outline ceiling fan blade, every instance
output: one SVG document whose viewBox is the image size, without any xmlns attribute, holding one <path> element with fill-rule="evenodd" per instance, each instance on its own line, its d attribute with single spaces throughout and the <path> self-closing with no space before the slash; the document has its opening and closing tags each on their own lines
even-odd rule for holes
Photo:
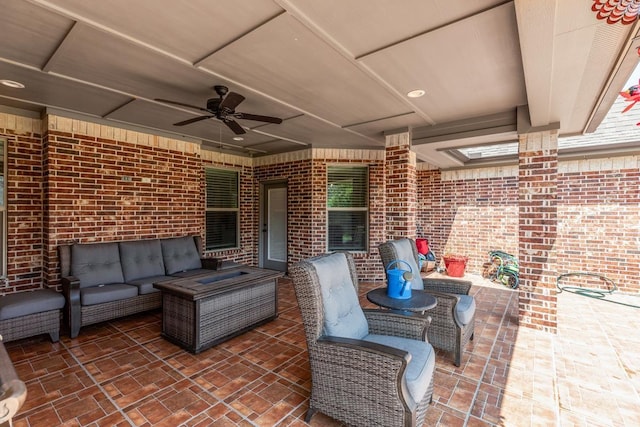
<svg viewBox="0 0 640 427">
<path fill-rule="evenodd" d="M 236 121 L 229 119 L 223 119 L 223 122 L 236 134 L 245 134 L 246 132 Z"/>
<path fill-rule="evenodd" d="M 282 123 L 283 119 L 269 116 L 258 115 L 246 113 L 235 113 L 234 116 L 238 119 L 244 119 L 264 122 L 278 124 Z"/>
<path fill-rule="evenodd" d="M 209 112 L 207 109 L 195 106 L 188 104 L 170 100 L 162 99 L 155 99 L 155 101 L 181 106 L 199 110 L 202 111 Z"/>
<path fill-rule="evenodd" d="M 173 124 L 173 126 L 182 126 L 197 122 L 203 120 L 215 117 L 216 116 L 210 115 L 206 116 L 202 116 L 196 117 L 179 122 Z"/>
<path fill-rule="evenodd" d="M 225 108 L 232 112 L 243 100 L 244 102 L 245 97 L 241 95 L 234 92 L 229 92 L 221 103 L 220 102 L 219 109 L 221 110 Z"/>
</svg>

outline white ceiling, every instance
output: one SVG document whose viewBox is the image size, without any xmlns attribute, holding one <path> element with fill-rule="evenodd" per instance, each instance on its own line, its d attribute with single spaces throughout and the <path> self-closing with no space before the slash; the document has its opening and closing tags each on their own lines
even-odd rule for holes
<svg viewBox="0 0 640 427">
<path fill-rule="evenodd" d="M 170 0 L 0 0 L 0 78 L 25 83 L 25 90 L 0 86 L 0 106 L 41 111 L 44 107 L 61 114 L 77 115 L 122 126 L 136 126 L 204 142 L 203 147 L 220 148 L 244 155 L 265 155 L 310 147 L 383 148 L 385 132 L 411 127 L 418 159 L 442 168 L 462 166 L 463 162 L 444 153 L 447 148 L 514 140 L 518 128 L 557 126 L 564 135 L 594 131 L 638 61 L 634 39 L 639 25 L 609 25 L 596 19 L 587 0 L 481 0 L 458 2 L 447 0 L 242 0 L 227 2 L 207 0 L 174 1 Z M 205 108 L 207 99 L 217 97 L 212 86 L 225 85 L 246 97 L 236 111 L 284 118 L 279 125 L 240 119 L 247 132 L 243 141 L 233 141 L 234 134 L 218 120 L 210 119 L 180 127 L 171 124 L 201 115 L 201 111 L 154 101 L 160 97 Z M 424 89 L 427 95 L 413 99 L 405 95 L 412 89 Z"/>
</svg>

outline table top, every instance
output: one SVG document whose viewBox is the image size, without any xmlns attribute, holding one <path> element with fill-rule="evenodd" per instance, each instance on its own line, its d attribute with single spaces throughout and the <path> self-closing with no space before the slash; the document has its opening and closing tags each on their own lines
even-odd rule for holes
<svg viewBox="0 0 640 427">
<path fill-rule="evenodd" d="M 400 299 L 392 298 L 387 295 L 387 288 L 377 288 L 367 293 L 367 299 L 371 302 L 379 306 L 391 309 L 418 312 L 422 312 L 436 307 L 437 301 L 435 297 L 423 290 L 418 290 L 412 289 L 411 298 L 405 299 Z"/>
<path fill-rule="evenodd" d="M 235 267 L 219 270 L 214 270 L 182 278 L 178 277 L 174 279 L 154 283 L 154 287 L 159 289 L 164 292 L 168 292 L 186 298 L 195 300 L 253 285 L 261 284 L 267 281 L 275 280 L 285 274 L 283 272 L 267 269 L 240 265 Z"/>
</svg>

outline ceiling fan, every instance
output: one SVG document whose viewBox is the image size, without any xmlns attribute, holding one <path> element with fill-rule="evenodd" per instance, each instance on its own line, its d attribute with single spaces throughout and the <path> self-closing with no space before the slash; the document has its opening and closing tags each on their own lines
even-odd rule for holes
<svg viewBox="0 0 640 427">
<path fill-rule="evenodd" d="M 208 114 L 196 117 L 172 124 L 175 126 L 183 126 L 203 120 L 211 118 L 215 118 L 222 121 L 226 125 L 236 134 L 243 134 L 247 132 L 234 120 L 243 119 L 278 124 L 282 123 L 282 119 L 275 117 L 236 112 L 235 109 L 246 97 L 234 92 L 230 92 L 226 86 L 217 85 L 213 88 L 220 97 L 207 100 L 206 108 L 199 107 L 175 101 L 163 99 L 156 99 L 156 101 L 190 108 L 206 112 Z"/>
</svg>

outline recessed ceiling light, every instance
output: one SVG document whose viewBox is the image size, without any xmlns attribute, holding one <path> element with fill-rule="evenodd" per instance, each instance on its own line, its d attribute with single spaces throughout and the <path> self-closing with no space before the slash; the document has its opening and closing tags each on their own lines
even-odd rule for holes
<svg viewBox="0 0 640 427">
<path fill-rule="evenodd" d="M 234 139 L 232 140 L 237 141 L 242 141 L 245 139 L 242 137 L 237 136 L 232 138 Z"/>
<path fill-rule="evenodd" d="M 423 90 L 419 89 L 415 90 L 413 90 L 407 93 L 407 96 L 411 98 L 416 98 L 421 97 L 427 93 Z"/>
<path fill-rule="evenodd" d="M 10 80 L 2 79 L 0 82 L 2 85 L 13 88 L 17 88 L 20 89 L 25 88 L 25 85 L 19 82 L 14 81 Z"/>
</svg>

